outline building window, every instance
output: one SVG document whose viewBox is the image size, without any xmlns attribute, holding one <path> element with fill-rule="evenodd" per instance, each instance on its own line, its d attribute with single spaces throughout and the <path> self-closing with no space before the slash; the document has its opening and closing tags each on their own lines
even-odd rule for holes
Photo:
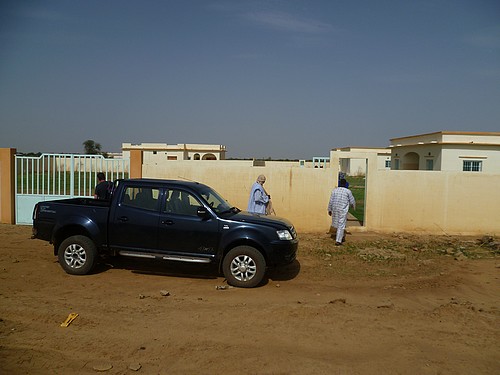
<svg viewBox="0 0 500 375">
<path fill-rule="evenodd" d="M 391 160 L 385 160 L 385 168 L 389 168 L 390 170 L 391 166 Z"/>
<path fill-rule="evenodd" d="M 463 171 L 471 171 L 478 172 L 482 171 L 482 161 L 464 160 L 463 163 Z"/>
<path fill-rule="evenodd" d="M 433 159 L 426 159 L 426 170 L 431 170 L 435 169 L 433 167 Z"/>
<path fill-rule="evenodd" d="M 399 170 L 400 168 L 400 159 L 395 159 L 395 163 L 394 168 L 395 170 Z"/>
<path fill-rule="evenodd" d="M 153 155 L 156 155 L 157 153 L 157 151 L 153 151 Z"/>
</svg>

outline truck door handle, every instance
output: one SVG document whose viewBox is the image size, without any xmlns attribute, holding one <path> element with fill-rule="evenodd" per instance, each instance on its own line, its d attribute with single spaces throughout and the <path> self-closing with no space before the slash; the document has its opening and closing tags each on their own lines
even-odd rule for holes
<svg viewBox="0 0 500 375">
<path fill-rule="evenodd" d="M 117 221 L 126 222 L 130 219 L 127 218 L 129 217 L 123 216 L 117 219 L 119 220 Z"/>
<path fill-rule="evenodd" d="M 172 225 L 175 223 L 171 220 L 162 220 L 161 223 L 167 225 Z"/>
</svg>

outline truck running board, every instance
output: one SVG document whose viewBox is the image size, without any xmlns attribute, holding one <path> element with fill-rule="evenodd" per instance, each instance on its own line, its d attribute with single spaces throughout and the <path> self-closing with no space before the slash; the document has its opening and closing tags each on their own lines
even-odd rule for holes
<svg viewBox="0 0 500 375">
<path fill-rule="evenodd" d="M 210 259 L 206 258 L 192 257 L 182 256 L 166 255 L 168 256 L 163 256 L 162 259 L 166 260 L 181 261 L 185 262 L 204 263 L 210 263 L 211 261 Z"/>
<path fill-rule="evenodd" d="M 119 251 L 118 254 L 122 256 L 135 257 L 142 258 L 155 259 L 159 259 L 185 262 L 198 263 L 210 263 L 211 259 L 207 258 L 187 256 L 173 255 L 167 255 L 147 253 L 143 253 L 128 251 Z"/>
</svg>

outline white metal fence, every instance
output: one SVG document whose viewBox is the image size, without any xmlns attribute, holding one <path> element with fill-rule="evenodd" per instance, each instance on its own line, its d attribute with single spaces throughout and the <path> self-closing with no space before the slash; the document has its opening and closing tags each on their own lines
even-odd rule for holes
<svg viewBox="0 0 500 375">
<path fill-rule="evenodd" d="M 16 180 L 16 224 L 31 224 L 33 206 L 40 201 L 78 197 L 86 197 L 93 196 L 97 180 L 97 172 L 103 172 L 108 180 L 112 181 L 121 178 L 129 178 L 130 164 L 129 159 L 107 159 L 100 155 L 60 154 L 43 154 L 38 157 L 16 156 L 15 168 Z"/>
</svg>

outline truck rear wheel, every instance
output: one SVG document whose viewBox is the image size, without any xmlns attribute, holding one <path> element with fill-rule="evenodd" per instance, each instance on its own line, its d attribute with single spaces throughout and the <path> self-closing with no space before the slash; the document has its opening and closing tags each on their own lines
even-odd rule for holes
<svg viewBox="0 0 500 375">
<path fill-rule="evenodd" d="M 249 246 L 237 246 L 228 252 L 223 261 L 223 272 L 228 284 L 238 287 L 247 288 L 251 288 L 257 286 L 262 280 L 265 274 L 266 262 L 264 257 L 261 252 L 254 248 Z"/>
<path fill-rule="evenodd" d="M 88 274 L 94 267 L 97 260 L 97 251 L 95 245 L 91 239 L 85 236 L 79 235 L 75 235 L 64 240 L 59 247 L 58 252 L 58 259 L 61 266 L 68 274 L 79 275 Z"/>
</svg>

